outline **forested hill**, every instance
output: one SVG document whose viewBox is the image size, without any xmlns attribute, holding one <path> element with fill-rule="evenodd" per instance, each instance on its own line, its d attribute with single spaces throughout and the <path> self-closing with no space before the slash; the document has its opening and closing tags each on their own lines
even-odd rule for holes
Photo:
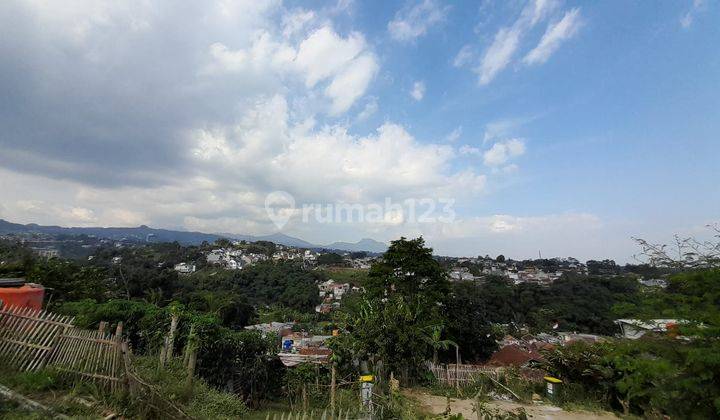
<svg viewBox="0 0 720 420">
<path fill-rule="evenodd" d="M 357 243 L 337 242 L 327 245 L 312 244 L 301 239 L 278 233 L 262 236 L 230 234 L 216 234 L 151 228 L 145 225 L 137 227 L 76 227 L 44 226 L 36 224 L 19 224 L 0 219 L 0 234 L 38 233 L 52 235 L 93 235 L 99 238 L 106 238 L 116 240 L 128 239 L 144 242 L 150 240 L 157 242 L 177 242 L 184 245 L 198 245 L 205 241 L 212 243 L 218 239 L 225 238 L 252 242 L 259 241 L 268 241 L 278 244 L 296 247 L 318 249 L 323 248 L 350 251 L 384 252 L 387 248 L 386 244 L 370 239 L 363 239 Z"/>
</svg>

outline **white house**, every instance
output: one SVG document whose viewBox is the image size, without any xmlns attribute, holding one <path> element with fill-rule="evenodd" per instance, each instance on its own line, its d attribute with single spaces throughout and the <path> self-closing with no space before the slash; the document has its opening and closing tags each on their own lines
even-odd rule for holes
<svg viewBox="0 0 720 420">
<path fill-rule="evenodd" d="M 619 319 L 614 322 L 620 327 L 623 337 L 630 339 L 638 339 L 649 332 L 654 332 L 663 333 L 675 327 L 682 322 L 675 319 L 654 319 L 645 321 L 637 319 Z"/>
<path fill-rule="evenodd" d="M 174 266 L 174 270 L 182 274 L 187 274 L 195 272 L 196 268 L 195 264 L 190 264 L 183 262 L 179 263 Z"/>
</svg>

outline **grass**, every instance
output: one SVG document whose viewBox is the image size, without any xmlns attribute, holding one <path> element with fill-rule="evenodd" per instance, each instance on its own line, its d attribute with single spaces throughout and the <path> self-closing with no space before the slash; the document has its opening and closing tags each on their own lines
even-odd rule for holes
<svg viewBox="0 0 720 420">
<path fill-rule="evenodd" d="M 200 378 L 194 377 L 192 388 L 189 392 L 186 387 L 187 372 L 183 367 L 180 359 L 171 360 L 163 369 L 159 371 L 157 357 L 137 357 L 134 363 L 139 375 L 150 381 L 165 398 L 179 406 L 192 417 L 200 418 L 229 419 L 240 418 L 248 414 L 248 409 L 244 402 L 236 395 L 218 390 L 212 387 Z"/>
<path fill-rule="evenodd" d="M 340 267 L 327 267 L 320 270 L 326 274 L 328 278 L 332 279 L 336 282 L 341 283 L 348 283 L 354 286 L 360 286 L 364 284 L 368 274 L 368 270 L 363 269 Z"/>
<path fill-rule="evenodd" d="M 102 407 L 90 407 L 79 402 L 81 397 L 84 400 L 96 400 L 97 391 L 90 383 L 76 383 L 50 369 L 33 372 L 20 372 L 12 370 L 5 365 L 0 371 L 0 383 L 27 398 L 45 406 L 54 412 L 63 414 L 77 418 L 96 418 Z M 47 413 L 24 409 L 15 401 L 2 400 L 0 404 L 0 418 L 7 419 L 22 419 L 47 418 Z"/>
</svg>

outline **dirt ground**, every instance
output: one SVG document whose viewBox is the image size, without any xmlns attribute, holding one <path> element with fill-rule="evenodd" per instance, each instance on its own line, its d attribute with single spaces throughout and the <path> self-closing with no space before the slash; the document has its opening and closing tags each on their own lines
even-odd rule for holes
<svg viewBox="0 0 720 420">
<path fill-rule="evenodd" d="M 616 420 L 619 418 L 610 412 L 566 411 L 559 407 L 539 403 L 530 405 L 507 401 L 492 401 L 487 403 L 488 407 L 507 412 L 514 411 L 522 407 L 530 418 L 539 419 L 576 420 Z M 425 392 L 417 391 L 406 391 L 406 395 L 416 399 L 425 410 L 434 414 L 442 414 L 446 412 L 447 406 L 447 397 L 432 395 Z M 451 398 L 450 403 L 450 414 L 462 414 L 465 419 L 476 419 L 477 415 L 473 410 L 473 405 L 475 401 L 471 399 L 457 399 Z"/>
</svg>

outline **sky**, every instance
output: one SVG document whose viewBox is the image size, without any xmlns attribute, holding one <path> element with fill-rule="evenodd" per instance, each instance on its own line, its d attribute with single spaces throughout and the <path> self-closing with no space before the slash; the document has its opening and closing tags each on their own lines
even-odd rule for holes
<svg viewBox="0 0 720 420">
<path fill-rule="evenodd" d="M 423 236 L 436 254 L 463 256 L 503 254 L 514 258 L 568 256 L 629 262 L 638 250 L 631 237 L 669 243 L 673 234 L 705 236 L 706 225 L 720 220 L 720 2 L 708 0 L 658 2 L 530 0 L 448 2 L 437 0 L 378 1 L 178 0 L 66 0 L 4 0 L 0 10 L 0 217 L 14 222 L 82 226 L 149 226 L 175 229 L 262 235 L 280 231 L 316 243 Z M 321 208 L 357 205 L 358 217 L 318 217 Z"/>
</svg>

